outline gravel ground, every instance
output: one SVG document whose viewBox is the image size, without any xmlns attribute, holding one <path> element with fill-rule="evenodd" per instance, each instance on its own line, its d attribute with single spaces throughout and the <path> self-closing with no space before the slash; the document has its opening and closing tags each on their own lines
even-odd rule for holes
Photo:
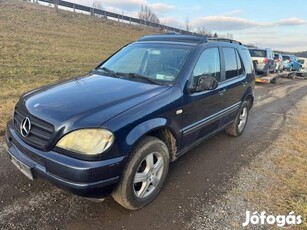
<svg viewBox="0 0 307 230">
<path fill-rule="evenodd" d="M 278 214 L 287 215 L 287 213 L 275 213 L 267 199 L 265 199 L 275 194 L 272 194 L 271 186 L 279 182 L 273 178 L 275 177 L 267 177 L 262 172 L 266 171 L 266 175 L 271 174 L 276 175 L 283 173 L 283 169 L 276 165 L 275 159 L 289 150 L 280 145 L 279 143 L 292 143 L 294 137 L 287 131 L 295 129 L 297 130 L 302 129 L 294 120 L 294 114 L 301 114 L 303 109 L 307 110 L 307 97 L 304 97 L 296 106 L 296 108 L 286 114 L 286 121 L 282 130 L 282 134 L 273 142 L 270 147 L 256 156 L 250 164 L 242 168 L 236 177 L 232 179 L 221 188 L 225 188 L 224 194 L 212 204 L 202 197 L 196 197 L 191 201 L 192 205 L 193 218 L 186 224 L 186 228 L 193 229 L 239 229 L 243 228 L 242 224 L 245 220 L 245 211 L 247 210 L 253 212 L 258 211 L 258 213 L 262 211 L 277 216 Z M 267 225 L 259 225 L 255 226 L 249 226 L 244 229 L 270 229 L 274 227 Z M 254 194 L 259 192 L 266 193 L 267 197 L 261 197 L 264 199 L 255 198 Z M 235 185 L 227 192 L 227 184 L 230 183 Z M 291 228 L 295 228 L 298 226 L 294 226 Z"/>
</svg>

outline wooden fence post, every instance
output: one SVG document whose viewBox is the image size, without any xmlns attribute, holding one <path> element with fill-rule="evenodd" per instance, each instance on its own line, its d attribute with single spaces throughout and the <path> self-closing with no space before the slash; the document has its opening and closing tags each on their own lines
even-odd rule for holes
<svg viewBox="0 0 307 230">
<path fill-rule="evenodd" d="M 58 14 L 58 0 L 54 0 L 54 6 L 56 14 Z"/>
<path fill-rule="evenodd" d="M 94 15 L 94 9 L 92 7 L 90 10 L 90 16 L 93 17 Z"/>
</svg>

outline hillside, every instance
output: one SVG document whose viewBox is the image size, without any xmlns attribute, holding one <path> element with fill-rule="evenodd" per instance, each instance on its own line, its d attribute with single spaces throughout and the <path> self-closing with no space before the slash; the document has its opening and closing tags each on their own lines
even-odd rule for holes
<svg viewBox="0 0 307 230">
<path fill-rule="evenodd" d="M 88 15 L 76 14 L 65 11 L 59 11 L 58 16 L 52 8 L 15 0 L 0 0 L 0 102 L 0 136 L 4 134 L 5 124 L 11 115 L 14 105 L 21 94 L 33 88 L 65 79 L 84 74 L 93 68 L 101 61 L 124 45 L 136 39 L 142 35 L 152 33 L 157 33 L 157 31 L 139 26 L 132 26 L 104 19 L 92 18 Z"/>
<path fill-rule="evenodd" d="M 298 57 L 302 57 L 307 58 L 307 51 L 297 52 L 290 52 L 282 51 L 274 50 L 274 52 L 284 54 L 290 54 L 294 55 Z"/>
<path fill-rule="evenodd" d="M 302 51 L 304 52 L 298 52 L 294 54 L 298 57 L 302 57 L 307 58 L 307 51 Z"/>
</svg>

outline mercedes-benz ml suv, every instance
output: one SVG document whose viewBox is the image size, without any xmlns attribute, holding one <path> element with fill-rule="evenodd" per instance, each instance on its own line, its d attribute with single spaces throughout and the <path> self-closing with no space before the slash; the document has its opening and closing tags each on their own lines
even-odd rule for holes
<svg viewBox="0 0 307 230">
<path fill-rule="evenodd" d="M 209 40 L 203 36 L 173 35 L 166 34 L 141 37 L 138 41 L 128 44 L 99 65 L 87 75 L 53 85 L 40 88 L 24 94 L 16 104 L 13 119 L 7 123 L 6 140 L 11 161 L 30 179 L 42 177 L 65 189 L 82 196 L 96 199 L 112 194 L 115 200 L 128 209 L 138 209 L 150 203 L 160 191 L 168 173 L 169 163 L 177 158 L 205 139 L 223 130 L 235 137 L 243 133 L 254 98 L 255 75 L 251 58 L 248 49 L 237 42 L 230 40 Z"/>
</svg>

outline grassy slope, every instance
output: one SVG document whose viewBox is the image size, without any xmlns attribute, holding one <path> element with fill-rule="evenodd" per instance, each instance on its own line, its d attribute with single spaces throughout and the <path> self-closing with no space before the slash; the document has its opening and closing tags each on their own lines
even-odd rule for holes
<svg viewBox="0 0 307 230">
<path fill-rule="evenodd" d="M 150 33 L 157 33 L 157 31 L 142 27 L 123 24 L 108 20 L 94 18 L 90 18 L 90 16 L 61 11 L 57 15 L 52 8 L 42 6 L 35 4 L 31 4 L 15 0 L 0 0 L 0 136 L 3 135 L 6 121 L 10 118 L 14 105 L 22 93 L 42 85 L 51 83 L 86 73 L 111 54 L 125 44 L 135 40 L 142 35 Z"/>
</svg>

